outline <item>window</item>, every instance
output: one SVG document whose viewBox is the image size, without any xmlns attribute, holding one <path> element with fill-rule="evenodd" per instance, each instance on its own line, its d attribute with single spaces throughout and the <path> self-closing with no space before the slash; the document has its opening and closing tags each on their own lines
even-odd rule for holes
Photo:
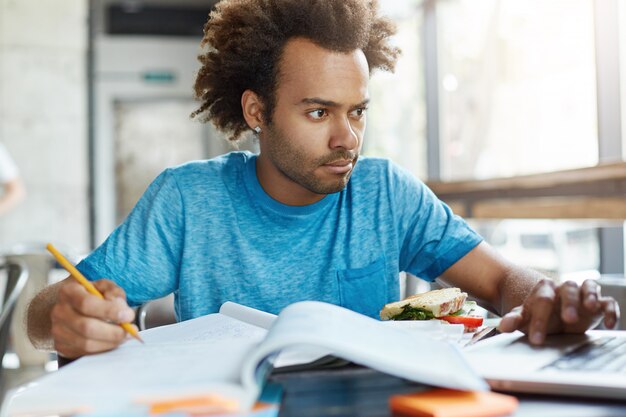
<svg viewBox="0 0 626 417">
<path fill-rule="evenodd" d="M 519 175 L 595 165 L 598 161 L 598 149 L 593 0 L 450 0 L 437 2 L 437 21 L 438 33 L 441 178 L 445 180 L 477 179 Z"/>
<path fill-rule="evenodd" d="M 398 31 L 393 41 L 402 51 L 394 73 L 382 72 L 375 72 L 370 82 L 370 90 L 371 102 L 369 108 L 364 146 L 364 154 L 389 158 L 406 168 L 419 177 L 424 178 L 426 171 L 425 111 L 422 48 L 420 43 L 422 22 L 422 13 L 421 0 L 383 0 L 380 4 L 382 13 L 395 21 Z"/>
<path fill-rule="evenodd" d="M 622 1 L 618 1 L 619 31 L 618 39 L 620 54 L 620 58 L 619 62 L 620 68 L 620 85 L 621 89 L 620 93 L 621 97 L 621 134 L 622 138 L 621 147 L 622 159 L 626 161 L 626 4 Z"/>
<path fill-rule="evenodd" d="M 520 234 L 520 243 L 522 248 L 531 250 L 534 249 L 544 249 L 549 250 L 554 248 L 553 240 L 549 234 L 545 233 L 546 234 Z"/>
<path fill-rule="evenodd" d="M 567 220 L 553 220 L 506 220 L 487 222 L 483 221 L 479 222 L 473 220 L 472 224 L 499 253 L 517 264 L 532 268 L 560 281 L 569 280 L 581 282 L 586 278 L 598 278 L 600 267 L 600 252 L 597 226 L 589 222 L 579 222 Z"/>
</svg>

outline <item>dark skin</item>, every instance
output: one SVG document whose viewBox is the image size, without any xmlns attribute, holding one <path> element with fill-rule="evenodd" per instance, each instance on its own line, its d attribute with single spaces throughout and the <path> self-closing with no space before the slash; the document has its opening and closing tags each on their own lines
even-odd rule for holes
<svg viewBox="0 0 626 417">
<path fill-rule="evenodd" d="M 66 358 L 73 358 L 114 349 L 126 339 L 127 333 L 116 323 L 132 322 L 135 316 L 134 311 L 127 305 L 125 291 L 110 280 L 102 279 L 94 282 L 95 287 L 103 294 L 104 299 L 93 296 L 71 276 L 41 291 L 30 304 L 28 312 L 28 333 L 31 340 L 39 349 L 54 350 Z"/>
<path fill-rule="evenodd" d="M 498 330 L 505 332 L 520 330 L 529 335 L 531 343 L 538 345 L 542 344 L 547 334 L 562 333 L 581 333 L 603 321 L 607 328 L 614 328 L 619 317 L 619 307 L 613 298 L 601 296 L 600 287 L 594 280 L 587 280 L 579 287 L 576 283 L 569 281 L 558 285 L 534 271 L 514 265 L 498 255 L 496 251 L 487 244 L 483 242 L 447 270 L 442 277 L 446 283 L 463 289 L 481 300 L 483 305 L 503 316 Z"/>
<path fill-rule="evenodd" d="M 261 151 L 258 158 L 257 175 L 264 190 L 276 200 L 288 205 L 307 205 L 321 200 L 326 194 L 341 190 L 348 181 L 361 149 L 365 130 L 369 72 L 363 52 L 359 50 L 346 53 L 339 53 L 324 49 L 305 39 L 292 39 L 286 45 L 279 66 L 279 81 L 276 93 L 276 106 L 271 124 L 263 119 L 263 102 L 252 90 L 245 90 L 241 99 L 243 116 L 251 129 L 260 128 L 259 140 Z M 531 343 L 542 344 L 547 334 L 561 332 L 583 332 L 602 319 L 608 328 L 614 327 L 619 316 L 617 304 L 612 298 L 602 297 L 598 285 L 588 280 L 580 288 L 569 281 L 558 286 L 537 273 L 508 262 L 484 241 L 445 271 L 441 278 L 450 285 L 461 288 L 480 300 L 484 306 L 504 316 L 500 325 L 500 331 L 509 332 L 519 329 L 530 335 Z M 96 281 L 96 285 L 106 298 L 102 301 L 88 294 L 75 280 L 70 278 L 43 290 L 31 303 L 28 316 L 29 335 L 36 347 L 56 350 L 63 356 L 71 358 L 113 349 L 125 340 L 126 334 L 116 323 L 133 321 L 133 312 L 126 304 L 124 291 L 109 280 Z"/>
</svg>

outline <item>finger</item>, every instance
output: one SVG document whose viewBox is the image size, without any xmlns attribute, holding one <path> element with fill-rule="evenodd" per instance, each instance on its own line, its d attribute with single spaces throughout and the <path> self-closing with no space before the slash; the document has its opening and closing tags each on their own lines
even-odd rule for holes
<svg viewBox="0 0 626 417">
<path fill-rule="evenodd" d="M 523 307 L 519 306 L 513 309 L 508 313 L 503 316 L 498 327 L 498 330 L 505 333 L 510 332 L 517 330 L 521 330 L 524 325 Z"/>
<path fill-rule="evenodd" d="M 70 326 L 66 326 L 62 324 L 58 326 L 54 326 L 53 336 L 56 344 L 63 344 L 83 354 L 95 353 L 113 349 L 118 346 L 127 338 L 125 334 L 122 330 L 121 336 L 114 328 L 111 334 L 115 337 L 107 338 L 101 334 L 97 334 L 98 338 L 93 338 L 76 331 Z M 110 324 L 106 325 L 120 328 Z"/>
<path fill-rule="evenodd" d="M 568 323 L 576 323 L 579 317 L 578 312 L 580 305 L 580 291 L 578 285 L 572 281 L 566 281 L 558 287 L 558 292 L 561 304 L 561 308 L 560 315 L 563 322 Z"/>
<path fill-rule="evenodd" d="M 125 315 L 121 317 L 119 322 L 126 323 L 134 321 L 135 313 L 133 309 L 129 309 L 126 299 L 126 295 L 124 289 L 112 281 L 107 279 L 102 279 L 93 282 L 96 287 L 103 295 L 105 299 L 113 301 L 119 304 L 120 308 L 126 311 Z"/>
<path fill-rule="evenodd" d="M 587 280 L 582 284 L 581 288 L 583 307 L 587 310 L 593 313 L 597 313 L 601 309 L 600 296 L 600 286 L 593 280 Z"/>
<path fill-rule="evenodd" d="M 53 309 L 51 315 L 51 333 L 55 348 L 61 356 L 72 358 L 94 353 L 110 350 L 118 346 L 125 338 L 125 333 L 119 325 L 110 324 L 97 319 L 79 316 L 69 305 L 57 305 Z"/>
<path fill-rule="evenodd" d="M 96 340 L 97 339 L 89 339 L 77 334 L 67 327 L 61 326 L 57 326 L 53 328 L 54 344 L 55 348 L 60 355 L 69 358 L 74 358 L 90 354 L 98 353 L 114 349 L 120 344 L 119 342 Z"/>
<path fill-rule="evenodd" d="M 53 309 L 51 313 L 51 322 L 52 326 L 69 330 L 75 336 L 86 339 L 91 339 L 102 342 L 115 344 L 116 345 L 122 342 L 126 336 L 125 330 L 117 324 L 104 321 L 100 319 L 81 315 L 68 305 L 57 305 Z M 65 337 L 69 335 L 64 333 Z M 66 343 L 71 344 L 68 340 Z"/>
<path fill-rule="evenodd" d="M 532 344 L 539 345 L 543 343 L 547 331 L 548 323 L 556 303 L 556 293 L 552 283 L 538 286 L 536 292 L 530 296 L 525 307 L 530 317 L 528 328 L 529 339 Z"/>
<path fill-rule="evenodd" d="M 619 320 L 620 314 L 619 306 L 615 299 L 611 297 L 602 297 L 598 300 L 601 306 L 601 309 L 604 313 L 604 323 L 606 328 L 611 329 L 615 328 Z"/>
<path fill-rule="evenodd" d="M 94 286 L 101 292 L 105 299 L 111 299 L 120 298 L 126 301 L 126 295 L 124 289 L 119 286 L 112 281 L 107 279 L 102 279 L 93 282 Z"/>
<path fill-rule="evenodd" d="M 58 301 L 62 304 L 68 304 L 81 315 L 118 323 L 129 322 L 134 319 L 134 311 L 129 307 L 123 299 L 117 298 L 112 300 L 102 299 L 88 293 L 84 287 L 77 283 L 69 283 L 59 289 Z"/>
</svg>

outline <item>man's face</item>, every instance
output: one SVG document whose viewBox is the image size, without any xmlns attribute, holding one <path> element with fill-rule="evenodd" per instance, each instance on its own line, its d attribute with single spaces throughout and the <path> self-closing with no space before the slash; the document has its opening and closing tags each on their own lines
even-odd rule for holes
<svg viewBox="0 0 626 417">
<path fill-rule="evenodd" d="M 365 112 L 368 100 L 368 86 L 369 72 L 366 58 L 361 50 L 344 53 L 332 52 L 304 39 L 293 39 L 286 44 L 279 67 L 278 84 L 275 107 L 272 122 L 266 126 L 261 138 L 261 154 L 259 158 L 259 180 L 268 193 L 280 201 L 294 205 L 307 204 L 321 199 L 324 195 L 342 190 L 347 184 L 361 149 L 365 127 Z"/>
</svg>

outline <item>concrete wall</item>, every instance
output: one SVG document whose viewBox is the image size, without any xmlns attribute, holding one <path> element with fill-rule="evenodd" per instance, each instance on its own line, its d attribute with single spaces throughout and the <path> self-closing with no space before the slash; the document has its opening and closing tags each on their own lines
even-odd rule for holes
<svg viewBox="0 0 626 417">
<path fill-rule="evenodd" d="M 86 66 L 88 30 L 88 0 L 0 0 L 0 139 L 6 146 L 18 164 L 27 188 L 28 197 L 17 209 L 0 219 L 0 249 L 5 250 L 17 243 L 51 241 L 81 252 L 89 249 L 87 117 L 87 71 Z"/>
</svg>

